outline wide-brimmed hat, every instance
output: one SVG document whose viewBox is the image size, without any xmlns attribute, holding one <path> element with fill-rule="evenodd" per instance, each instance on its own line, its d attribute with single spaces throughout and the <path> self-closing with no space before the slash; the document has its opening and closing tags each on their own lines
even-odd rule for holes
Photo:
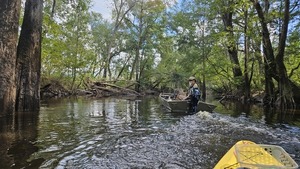
<svg viewBox="0 0 300 169">
<path fill-rule="evenodd" d="M 196 81 L 196 78 L 192 76 L 190 78 L 189 76 L 189 81 L 193 81 L 192 80 Z"/>
</svg>

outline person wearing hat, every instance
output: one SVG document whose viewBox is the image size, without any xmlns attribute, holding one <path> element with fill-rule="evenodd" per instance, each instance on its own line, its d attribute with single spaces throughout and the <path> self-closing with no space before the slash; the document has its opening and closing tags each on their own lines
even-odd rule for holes
<svg viewBox="0 0 300 169">
<path fill-rule="evenodd" d="M 187 97 L 186 96 L 185 100 L 189 100 L 189 107 L 190 105 L 189 110 L 191 112 L 188 112 L 193 114 L 197 112 L 197 106 L 198 102 L 200 99 L 200 95 L 201 95 L 200 91 L 196 82 L 196 78 L 192 76 L 192 77 L 189 78 L 189 89 Z"/>
</svg>

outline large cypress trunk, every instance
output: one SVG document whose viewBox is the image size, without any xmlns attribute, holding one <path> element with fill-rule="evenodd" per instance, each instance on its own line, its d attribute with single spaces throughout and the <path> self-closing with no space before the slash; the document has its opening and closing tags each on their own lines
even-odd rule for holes
<svg viewBox="0 0 300 169">
<path fill-rule="evenodd" d="M 300 93 L 300 88 L 289 79 L 284 62 L 284 56 L 288 29 L 290 13 L 290 0 L 284 0 L 284 11 L 283 15 L 280 35 L 279 40 L 279 45 L 277 49 L 278 53 L 275 58 L 274 50 L 272 46 L 270 38 L 270 34 L 267 25 L 267 21 L 264 15 L 268 12 L 263 10 L 260 4 L 257 0 L 251 0 L 253 4 L 256 9 L 262 28 L 262 35 L 264 48 L 265 60 L 265 65 L 266 95 L 265 100 L 264 98 L 265 103 L 269 103 L 273 104 L 276 97 L 274 90 L 274 86 L 272 80 L 273 77 L 278 83 L 278 87 L 279 95 L 277 100 L 279 104 L 282 109 L 291 108 L 295 107 L 295 100 L 299 103 Z M 268 4 L 264 6 L 269 6 Z"/>
<path fill-rule="evenodd" d="M 5 115 L 14 111 L 16 86 L 15 83 L 15 74 L 16 52 L 16 48 L 18 37 L 19 17 L 21 0 L 0 0 L 0 59 L 0 116 Z"/>
<path fill-rule="evenodd" d="M 283 21 L 280 34 L 279 41 L 278 53 L 276 59 L 276 66 L 279 78 L 278 80 L 279 94 L 279 99 L 280 105 L 282 109 L 290 108 L 294 108 L 295 107 L 295 103 L 294 98 L 300 97 L 295 94 L 300 93 L 298 92 L 293 92 L 294 87 L 292 86 L 295 86 L 292 81 L 290 81 L 289 77 L 288 77 L 286 68 L 284 62 L 284 56 L 286 43 L 288 28 L 290 17 L 290 0 L 284 0 L 284 12 Z M 295 87 L 298 88 L 299 91 L 299 87 Z"/>
<path fill-rule="evenodd" d="M 17 66 L 16 70 L 17 82 L 17 92 L 16 109 L 20 111 L 34 111 L 39 109 L 40 95 L 40 80 L 41 58 L 41 40 L 42 22 L 42 18 L 43 0 L 26 0 L 24 18 L 22 26 L 21 34 L 19 40 L 18 48 L 17 53 Z"/>
<path fill-rule="evenodd" d="M 264 69 L 265 85 L 265 95 L 263 99 L 263 102 L 265 106 L 269 105 L 273 105 L 274 104 L 276 99 L 276 95 L 274 91 L 274 84 L 272 78 L 272 76 L 273 72 L 268 63 L 268 60 L 266 59 L 264 59 Z"/>
<path fill-rule="evenodd" d="M 267 22 L 265 18 L 265 13 L 267 13 L 268 9 L 265 10 L 267 11 L 263 11 L 262 7 L 261 7 L 259 2 L 254 0 L 251 0 L 257 12 L 260 21 L 262 32 L 263 51 L 264 53 L 264 65 L 265 85 L 265 89 L 264 104 L 267 105 L 273 105 L 276 99 L 276 95 L 274 91 L 274 85 L 272 79 L 273 78 L 277 76 L 276 69 L 275 57 L 272 44 L 270 38 L 270 34 L 267 26 Z M 270 5 L 265 5 L 268 6 Z"/>
</svg>

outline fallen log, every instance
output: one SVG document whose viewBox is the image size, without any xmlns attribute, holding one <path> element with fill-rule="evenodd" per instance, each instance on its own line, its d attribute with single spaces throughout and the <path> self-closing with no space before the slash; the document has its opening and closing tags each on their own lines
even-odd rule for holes
<svg viewBox="0 0 300 169">
<path fill-rule="evenodd" d="M 140 93 L 136 92 L 136 91 L 131 89 L 118 86 L 114 84 L 105 83 L 101 83 L 102 85 L 111 87 L 116 88 L 122 91 L 127 91 L 131 93 L 133 93 L 137 95 L 140 95 Z"/>
<path fill-rule="evenodd" d="M 108 88 L 95 85 L 93 88 L 96 89 L 108 92 L 115 93 L 122 93 L 120 91 Z"/>
<path fill-rule="evenodd" d="M 55 81 L 52 82 L 47 84 L 42 87 L 41 86 L 40 93 L 41 97 L 44 98 L 61 97 L 65 97 L 71 95 L 71 92 L 64 88 L 59 82 Z"/>
<path fill-rule="evenodd" d="M 91 91 L 87 90 L 82 90 L 78 89 L 77 91 L 77 95 L 92 95 L 95 94 Z"/>
<path fill-rule="evenodd" d="M 135 96 L 140 96 L 141 94 L 131 89 L 126 88 L 113 84 L 112 84 L 105 82 L 94 82 L 88 81 L 90 82 L 84 82 L 86 90 L 84 90 L 89 92 L 85 92 L 94 97 L 100 97 L 115 96 L 122 95 L 122 96 L 126 95 Z M 93 94 L 90 94 L 91 93 Z"/>
</svg>

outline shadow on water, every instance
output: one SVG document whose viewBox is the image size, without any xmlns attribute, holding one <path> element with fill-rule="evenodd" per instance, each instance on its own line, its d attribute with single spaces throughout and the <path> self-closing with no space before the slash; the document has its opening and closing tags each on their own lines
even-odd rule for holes
<svg viewBox="0 0 300 169">
<path fill-rule="evenodd" d="M 0 148 L 0 168 L 79 168 L 99 168 L 103 169 L 114 168 L 160 168 L 164 169 L 212 168 L 227 150 L 238 140 L 245 139 L 259 143 L 276 144 L 283 146 L 299 164 L 300 158 L 300 128 L 289 126 L 284 128 L 265 125 L 265 119 L 270 119 L 273 125 L 276 116 L 266 114 L 260 109 L 253 107 L 244 107 L 240 105 L 228 104 L 224 106 L 219 105 L 216 111 L 224 114 L 203 112 L 193 115 L 189 115 L 164 112 L 157 98 L 108 98 L 93 100 L 82 98 L 73 98 L 71 99 L 56 99 L 43 102 L 40 113 L 26 113 L 16 114 L 15 118 L 1 118 L 0 129 L 0 141 L 4 144 Z"/>
</svg>

